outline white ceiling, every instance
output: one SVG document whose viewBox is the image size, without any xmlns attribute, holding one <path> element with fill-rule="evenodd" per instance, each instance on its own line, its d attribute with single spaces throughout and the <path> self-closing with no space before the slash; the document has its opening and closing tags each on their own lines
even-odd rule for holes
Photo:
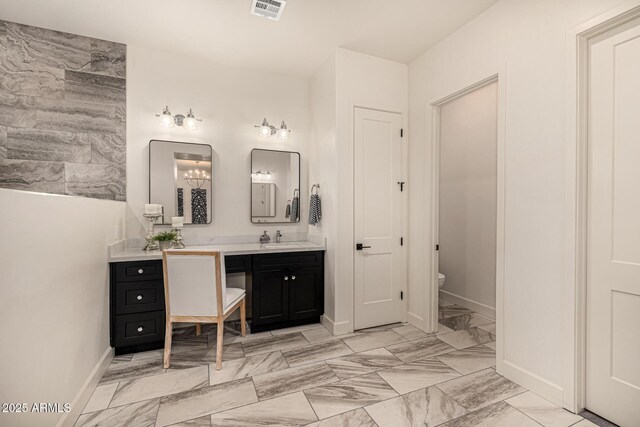
<svg viewBox="0 0 640 427">
<path fill-rule="evenodd" d="M 249 15 L 250 0 L 1 0 L 0 19 L 7 20 L 125 43 L 130 45 L 180 53 L 227 65 L 308 77 L 327 59 L 336 46 L 401 62 L 407 63 L 488 8 L 498 0 L 289 0 L 281 20 L 277 22 Z"/>
</svg>

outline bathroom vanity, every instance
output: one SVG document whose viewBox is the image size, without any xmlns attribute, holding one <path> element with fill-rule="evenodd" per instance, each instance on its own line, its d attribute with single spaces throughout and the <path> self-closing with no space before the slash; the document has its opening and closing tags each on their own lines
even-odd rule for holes
<svg viewBox="0 0 640 427">
<path fill-rule="evenodd" d="M 324 310 L 324 246 L 309 242 L 288 243 L 265 245 L 254 243 L 231 244 L 211 246 L 195 246 L 187 249 L 218 250 L 225 252 L 226 273 L 244 273 L 247 294 L 251 296 L 249 309 L 251 332 L 255 332 L 319 322 Z M 110 256 L 110 342 L 116 354 L 121 354 L 162 348 L 164 344 L 165 324 L 164 286 L 161 252 L 156 251 L 148 253 L 138 249 L 125 250 L 115 250 Z"/>
</svg>

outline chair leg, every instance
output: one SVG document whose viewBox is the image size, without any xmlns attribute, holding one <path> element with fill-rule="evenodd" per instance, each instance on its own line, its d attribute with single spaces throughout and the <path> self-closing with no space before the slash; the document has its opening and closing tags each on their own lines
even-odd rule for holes
<svg viewBox="0 0 640 427">
<path fill-rule="evenodd" d="M 245 299 L 243 298 L 240 308 L 241 326 L 241 331 L 242 337 L 246 337 L 246 310 Z"/>
<path fill-rule="evenodd" d="M 200 336 L 201 334 L 201 323 L 196 323 L 195 327 L 196 329 L 196 336 Z"/>
<path fill-rule="evenodd" d="M 222 319 L 217 323 L 217 327 L 216 360 L 216 370 L 220 370 L 222 366 L 223 348 L 224 321 Z"/>
<path fill-rule="evenodd" d="M 172 339 L 172 322 L 167 321 L 166 326 L 164 351 L 163 366 L 166 369 L 168 369 L 170 365 L 170 358 Z"/>
</svg>

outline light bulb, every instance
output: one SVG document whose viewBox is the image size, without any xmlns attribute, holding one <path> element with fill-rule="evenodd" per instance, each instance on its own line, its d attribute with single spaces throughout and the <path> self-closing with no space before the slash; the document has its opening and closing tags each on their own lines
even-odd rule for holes
<svg viewBox="0 0 640 427">
<path fill-rule="evenodd" d="M 197 122 L 191 109 L 190 109 L 187 115 L 183 121 L 183 127 L 190 130 L 193 130 L 197 129 Z"/>
<path fill-rule="evenodd" d="M 277 137 L 282 140 L 284 140 L 288 139 L 289 135 L 289 131 L 285 122 L 283 121 L 281 125 L 281 127 L 277 132 Z"/>
<path fill-rule="evenodd" d="M 168 106 L 166 106 L 163 110 L 162 114 L 160 116 L 159 114 L 159 119 L 162 126 L 167 127 L 173 127 L 174 125 L 174 119 L 169 110 Z"/>
<path fill-rule="evenodd" d="M 289 135 L 289 131 L 285 129 L 282 129 L 278 130 L 278 138 L 284 140 L 288 139 Z"/>
<path fill-rule="evenodd" d="M 266 118 L 264 118 L 262 123 L 260 127 L 259 134 L 262 138 L 267 137 L 271 135 L 271 127 L 268 122 Z"/>
</svg>

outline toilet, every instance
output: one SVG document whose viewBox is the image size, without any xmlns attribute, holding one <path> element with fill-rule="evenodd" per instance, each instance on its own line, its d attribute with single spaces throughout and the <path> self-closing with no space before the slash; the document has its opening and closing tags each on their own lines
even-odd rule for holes
<svg viewBox="0 0 640 427">
<path fill-rule="evenodd" d="M 441 273 L 438 273 L 438 282 L 439 288 L 440 290 L 443 286 L 445 282 L 445 275 Z"/>
</svg>

